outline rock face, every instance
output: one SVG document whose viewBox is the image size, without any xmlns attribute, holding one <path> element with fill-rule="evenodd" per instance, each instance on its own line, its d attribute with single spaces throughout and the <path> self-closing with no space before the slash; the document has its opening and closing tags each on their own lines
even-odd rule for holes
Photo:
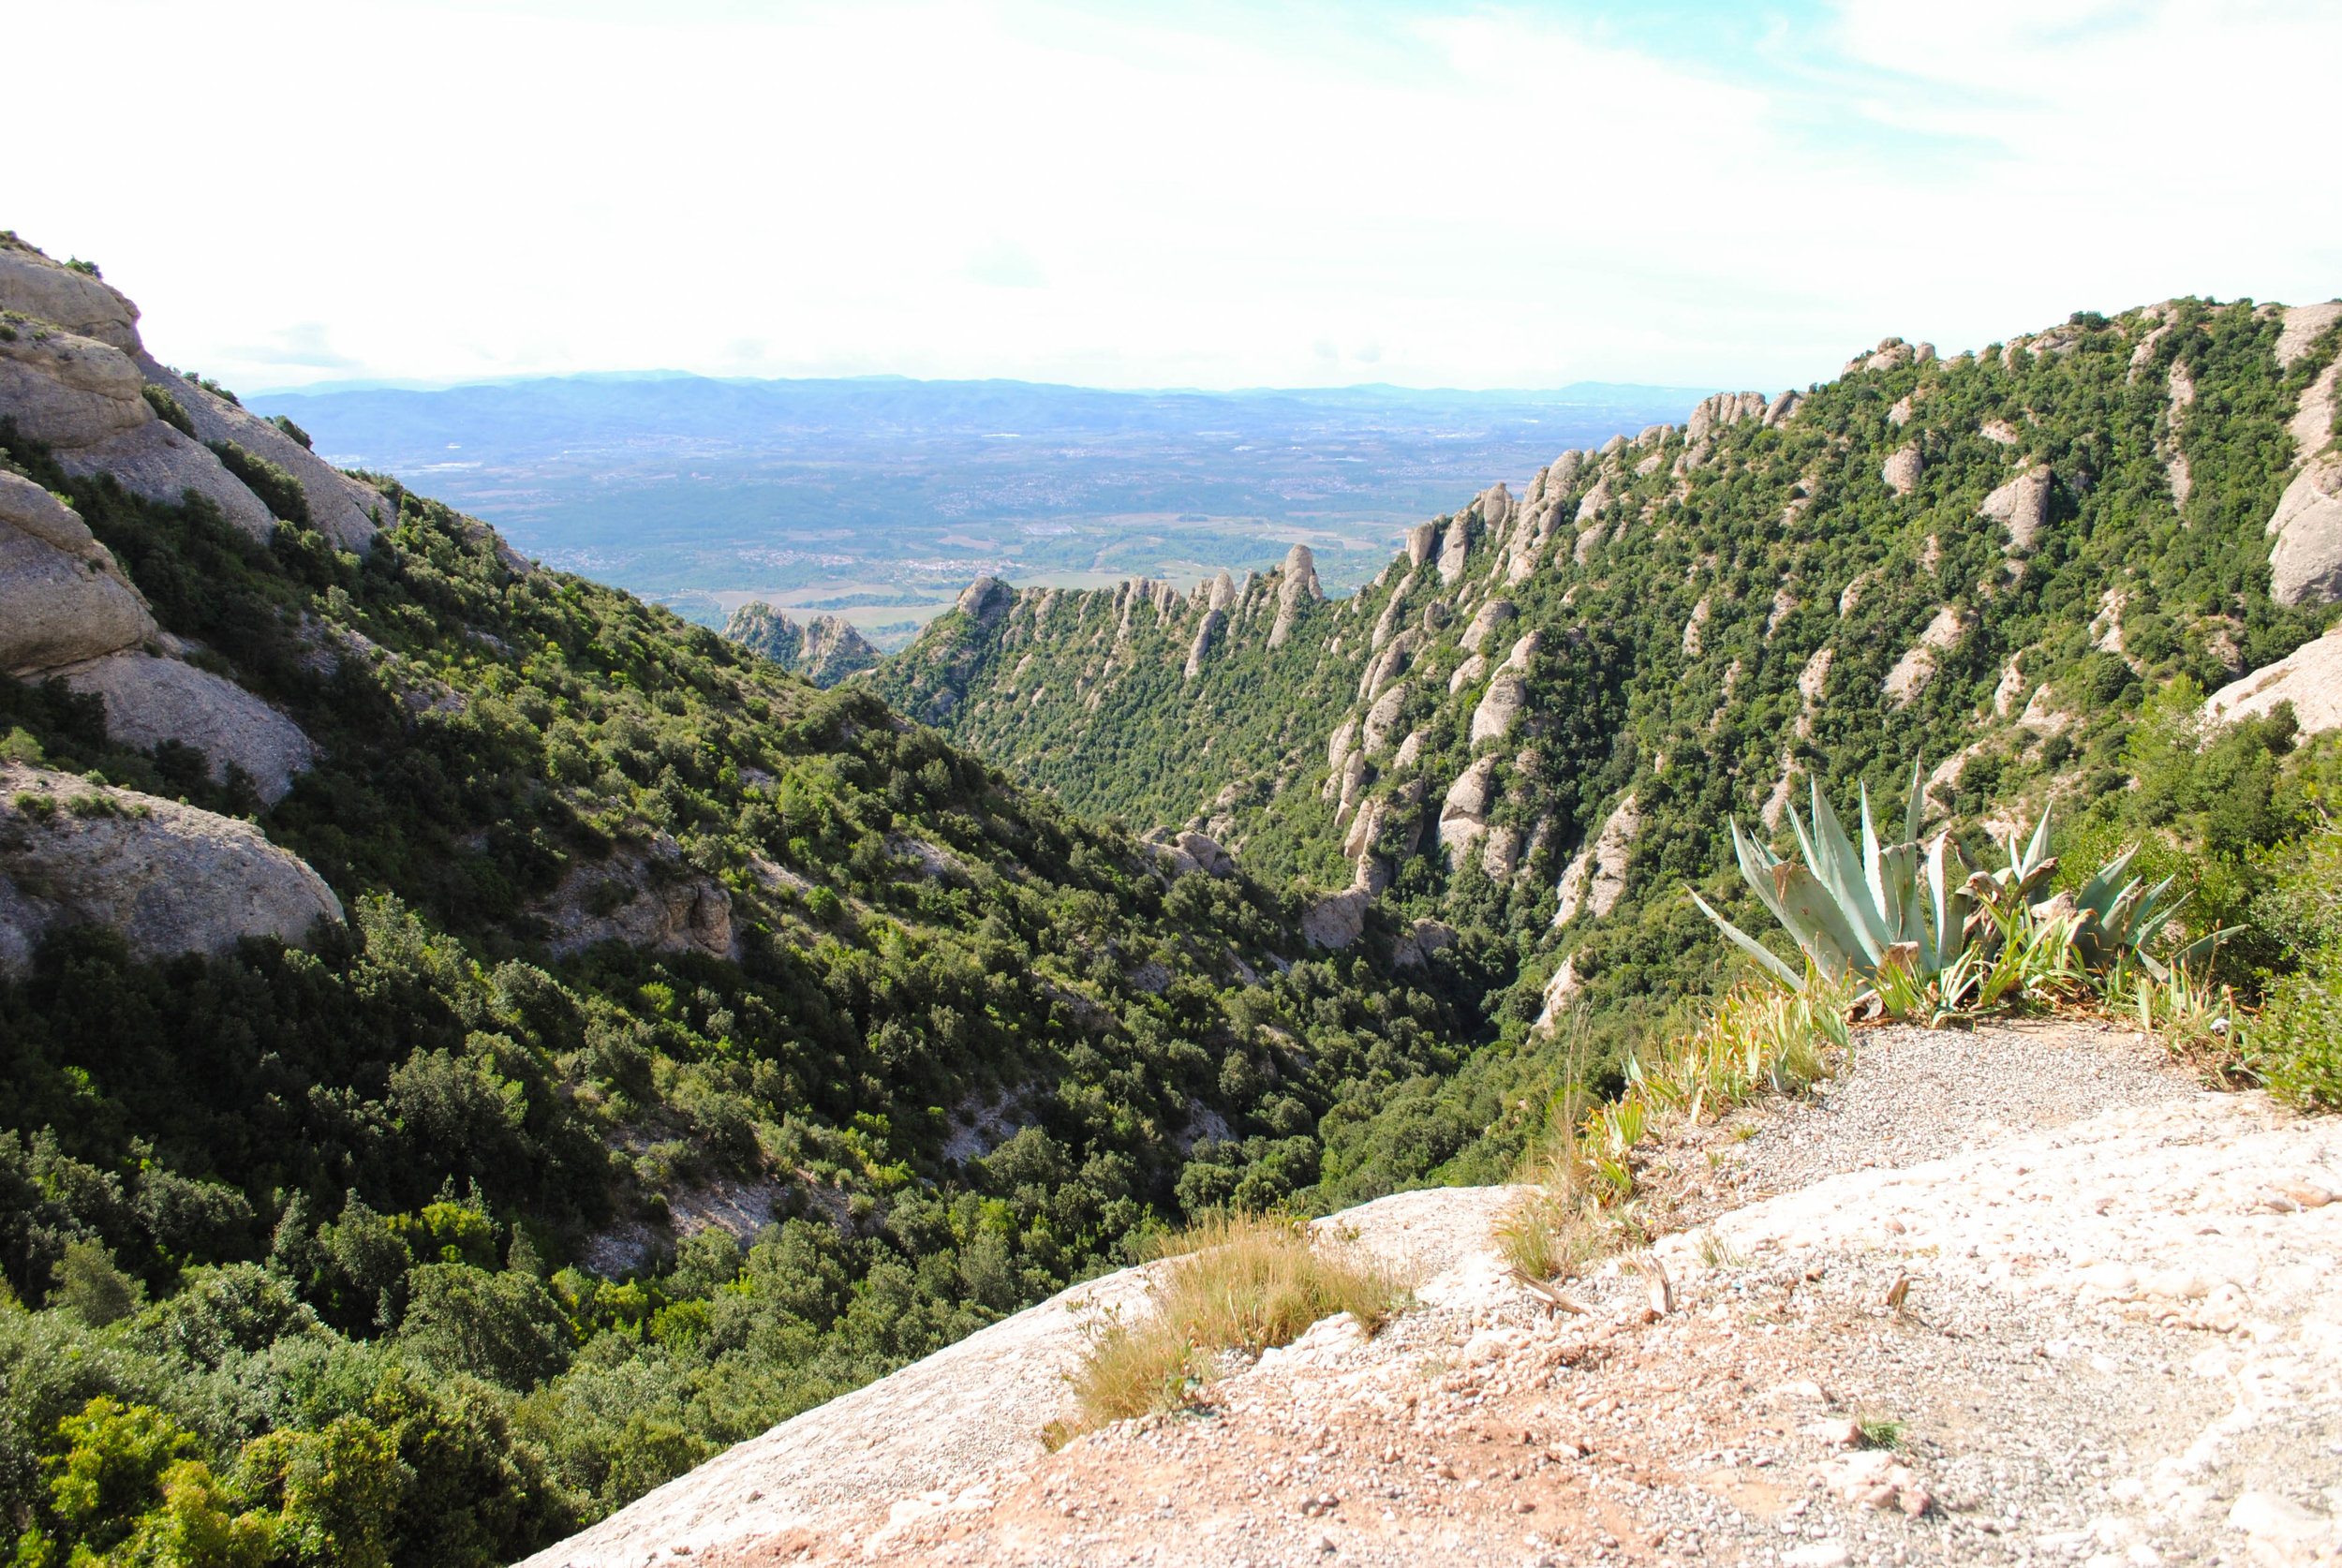
<svg viewBox="0 0 2342 1568">
<path fill-rule="evenodd" d="M 56 324 L 69 332 L 127 353 L 139 350 L 141 342 L 136 326 L 140 312 L 128 299 L 93 274 L 58 264 L 22 243 L 0 239 L 0 306 Z"/>
<path fill-rule="evenodd" d="M 987 628 L 997 623 L 1014 605 L 1015 597 L 1013 588 L 1002 579 L 987 575 L 977 579 L 962 591 L 956 603 L 956 609 Z M 1132 603 L 1135 604 L 1137 596 L 1134 594 Z"/>
<path fill-rule="evenodd" d="M 74 511 L 35 483 L 0 471 L 0 670 L 18 676 L 82 660 L 146 641 L 157 629 L 143 601 Z"/>
<path fill-rule="evenodd" d="M 2277 540 L 2271 553 L 2272 598 L 2280 604 L 2331 603 L 2342 599 L 2342 453 L 2329 453 L 2313 460 L 2298 473 L 2284 493 L 2265 529 Z"/>
<path fill-rule="evenodd" d="M 1640 818 L 1637 801 L 1631 794 L 1613 810 L 1594 842 L 1573 858 L 1561 880 L 1554 926 L 1564 926 L 1584 908 L 1597 919 L 1609 913 L 1624 893 L 1631 846 L 1639 829 Z"/>
<path fill-rule="evenodd" d="M 1214 608 L 1208 611 L 1199 622 L 1185 662 L 1183 675 L 1185 679 L 1193 680 L 1200 674 L 1205 658 L 1217 635 L 1226 624 L 1226 614 L 1222 609 Z M 1228 580 L 1224 571 L 1219 580 L 1225 584 Z"/>
<path fill-rule="evenodd" d="M 133 495 L 167 504 L 179 504 L 189 490 L 216 504 L 231 524 L 256 540 L 267 540 L 275 523 L 267 507 L 206 448 L 157 419 L 87 446 L 56 451 L 57 460 L 67 472 L 78 478 L 109 475 Z"/>
<path fill-rule="evenodd" d="M 1884 680 L 1884 691 L 1897 708 L 1907 706 L 1928 686 L 1936 671 L 1938 651 L 1955 647 L 1964 636 L 1967 623 L 1956 610 L 1941 607 L 1921 634 L 1919 643 L 1902 657 Z"/>
<path fill-rule="evenodd" d="M 1411 570 L 1419 570 L 1429 559 L 1438 536 L 1437 525 L 1430 523 L 1425 523 L 1409 527 L 1405 537 L 1407 552 Z"/>
<path fill-rule="evenodd" d="M 647 849 L 623 849 L 600 863 L 581 864 L 567 876 L 541 911 L 557 931 L 549 946 L 557 955 L 577 953 L 608 939 L 665 951 L 697 951 L 718 958 L 737 957 L 732 925 L 732 896 L 721 884 L 684 865 L 674 841 L 663 835 Z"/>
<path fill-rule="evenodd" d="M 2030 554 L 2037 546 L 2048 521 L 2053 478 L 2049 468 L 2036 466 L 1990 493 L 1979 506 L 1979 515 L 2004 523 L 2008 531 L 2008 553 L 2015 556 Z"/>
<path fill-rule="evenodd" d="M 1303 937 L 1312 946 L 1336 950 L 1345 948 L 1356 941 L 1363 931 L 1365 911 L 1372 896 L 1366 889 L 1354 887 L 1320 899 L 1303 914 L 1300 925 Z"/>
<path fill-rule="evenodd" d="M 1452 782 L 1444 799 L 1437 828 L 1438 841 L 1460 866 L 1468 849 L 1487 831 L 1485 817 L 1491 802 L 1492 779 L 1499 759 L 1493 754 L 1481 758 Z"/>
<path fill-rule="evenodd" d="M 1497 629 L 1516 616 L 1516 608 L 1509 600 L 1495 599 L 1485 602 L 1475 614 L 1460 641 L 1462 647 L 1470 654 L 1481 654 Z"/>
<path fill-rule="evenodd" d="M 1527 703 L 1526 685 L 1519 675 L 1506 672 L 1492 679 L 1474 713 L 1470 732 L 1470 744 L 1475 747 L 1486 741 L 1502 740 L 1507 736 Z"/>
<path fill-rule="evenodd" d="M 1454 945 L 1460 934 L 1452 927 L 1436 920 L 1418 918 L 1394 949 L 1391 964 L 1393 969 L 1425 965 L 1430 955 Z"/>
<path fill-rule="evenodd" d="M 1305 545 L 1296 543 L 1291 548 L 1281 570 L 1278 587 L 1278 607 L 1268 641 L 1269 647 L 1282 647 L 1290 636 L 1292 628 L 1305 606 L 1323 599 L 1324 596 L 1314 568 L 1312 552 Z"/>
<path fill-rule="evenodd" d="M 1371 756 L 1382 749 L 1399 720 L 1409 691 L 1407 684 L 1403 682 L 1393 686 L 1383 693 L 1367 714 L 1362 729 L 1362 745 L 1364 752 Z"/>
<path fill-rule="evenodd" d="M 2281 660 L 2220 688 L 2206 699 L 2202 712 L 2207 720 L 2229 722 L 2265 716 L 2282 703 L 2291 702 L 2302 732 L 2308 734 L 2342 728 L 2342 624 Z"/>
<path fill-rule="evenodd" d="M 1451 520 L 1445 533 L 1438 569 L 1443 586 L 1452 586 L 1461 578 L 1467 563 L 1470 541 L 1470 527 L 1467 516 L 1460 514 Z"/>
<path fill-rule="evenodd" d="M 2309 350 L 2315 341 L 2342 318 L 2342 301 L 2287 308 L 2275 353 L 2280 366 L 2287 368 Z"/>
<path fill-rule="evenodd" d="M 293 775 L 312 765 L 316 749 L 298 726 L 254 695 L 223 677 L 175 659 L 127 650 L 58 671 L 74 689 L 104 697 L 109 735 L 117 742 L 144 751 L 171 739 L 204 751 L 215 778 L 224 779 L 231 763 L 250 776 L 262 801 L 273 804 L 289 790 Z"/>
<path fill-rule="evenodd" d="M 313 525 L 342 550 L 363 551 L 378 529 L 386 504 L 380 493 L 327 464 L 274 424 L 186 379 L 141 351 L 132 356 L 146 383 L 169 393 L 182 407 L 201 443 L 231 443 L 291 474 L 302 489 Z M 518 570 L 523 564 L 510 559 L 505 563 Z"/>
<path fill-rule="evenodd" d="M 0 763 L 0 969 L 21 970 L 49 931 L 79 924 L 101 924 L 121 933 L 134 956 L 147 961 L 188 952 L 222 953 L 247 936 L 303 941 L 319 920 L 340 923 L 344 912 L 333 892 L 304 861 L 270 844 L 252 824 L 131 791 L 93 786 L 77 777 Z"/>
<path fill-rule="evenodd" d="M 1881 471 L 1882 480 L 1896 496 L 1907 496 L 1916 488 L 1924 471 L 1924 463 L 1918 446 L 1912 445 L 1899 450 L 1888 459 Z"/>
</svg>

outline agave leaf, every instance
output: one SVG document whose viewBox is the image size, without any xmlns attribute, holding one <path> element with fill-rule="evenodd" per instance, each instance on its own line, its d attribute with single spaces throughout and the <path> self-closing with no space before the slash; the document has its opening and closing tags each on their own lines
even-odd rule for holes
<svg viewBox="0 0 2342 1568">
<path fill-rule="evenodd" d="M 2216 929 L 2190 943 L 2174 955 L 2174 962 L 2183 965 L 2189 965 L 2211 956 L 2220 943 L 2248 929 L 2246 925 L 2240 925 Z"/>
<path fill-rule="evenodd" d="M 1835 979 L 1855 972 L 1868 974 L 1873 962 L 1848 921 L 1842 902 L 1807 867 L 1785 861 L 1771 868 L 1772 892 L 1781 908 L 1783 922 L 1818 968 Z"/>
<path fill-rule="evenodd" d="M 2175 877 L 2169 877 L 2144 895 L 2129 919 L 2127 930 L 2120 939 L 2133 947 L 2142 946 L 2152 939 L 2192 897 L 2192 892 L 2172 902 L 2167 907 L 2157 907 L 2162 895 L 2169 889 Z"/>
<path fill-rule="evenodd" d="M 2137 846 L 2126 850 L 2090 880 L 2075 896 L 2078 907 L 2099 910 L 2102 914 L 2115 899 L 2114 890 L 2121 885 L 2122 873 L 2136 852 Z"/>
<path fill-rule="evenodd" d="M 1940 833 L 1929 847 L 1926 866 L 1934 925 L 1930 971 L 1940 971 L 1957 961 L 1967 947 L 1964 929 L 1975 901 L 1965 888 L 1966 871 L 1964 860 L 1947 830 Z"/>
<path fill-rule="evenodd" d="M 1857 853 L 1836 816 L 1822 794 L 1817 780 L 1811 786 L 1815 846 L 1819 851 L 1818 859 L 1809 855 L 1811 869 L 1836 906 L 1840 920 L 1854 939 L 1848 950 L 1866 970 L 1881 958 L 1887 942 L 1883 917 L 1869 895 Z"/>
<path fill-rule="evenodd" d="M 1734 818 L 1730 825 L 1738 864 L 1744 880 L 1777 921 L 1787 924 L 1772 890 L 1770 872 L 1779 862 L 1763 844 L 1753 836 L 1743 834 Z"/>
<path fill-rule="evenodd" d="M 2036 867 L 2044 864 L 2052 833 L 2053 806 L 2045 801 L 2042 814 L 2024 854 L 2024 864 L 2020 872 L 2021 880 Z"/>
<path fill-rule="evenodd" d="M 1921 770 L 1924 765 L 1923 757 L 1915 761 L 1907 799 L 1903 841 L 1917 845 L 1920 840 L 1925 813 L 1925 793 L 1921 786 Z"/>
<path fill-rule="evenodd" d="M 1789 969 L 1785 962 L 1715 910 L 1695 891 L 1690 895 L 1699 909 L 1716 925 L 1726 937 L 1753 957 L 1773 976 L 1793 991 L 1802 989 L 1804 977 Z"/>
</svg>

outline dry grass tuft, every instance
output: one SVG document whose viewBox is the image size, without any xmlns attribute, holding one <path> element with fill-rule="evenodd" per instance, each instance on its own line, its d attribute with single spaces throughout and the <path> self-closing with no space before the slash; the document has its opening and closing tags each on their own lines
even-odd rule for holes
<svg viewBox="0 0 2342 1568">
<path fill-rule="evenodd" d="M 1411 1302 L 1409 1288 L 1394 1269 L 1353 1243 L 1314 1235 L 1305 1223 L 1279 1219 L 1237 1217 L 1208 1220 L 1158 1244 L 1154 1250 L 1161 1273 L 1150 1289 L 1150 1309 L 1134 1323 L 1111 1316 L 1095 1327 L 1089 1351 L 1072 1378 L 1078 1412 L 1076 1421 L 1051 1428 L 1052 1444 L 1114 1421 L 1171 1410 L 1190 1400 L 1215 1373 L 1217 1354 L 1232 1350 L 1253 1354 L 1290 1343 L 1319 1320 L 1348 1311 L 1371 1335 Z"/>
</svg>

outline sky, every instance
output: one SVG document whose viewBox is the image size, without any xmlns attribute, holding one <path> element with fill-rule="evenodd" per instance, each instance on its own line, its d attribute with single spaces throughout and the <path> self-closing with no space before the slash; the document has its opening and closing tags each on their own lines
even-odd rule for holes
<svg viewBox="0 0 2342 1568">
<path fill-rule="evenodd" d="M 1830 377 L 1854 350 L 1891 333 L 1956 352 L 2066 318 L 2190 293 L 2303 302 L 2342 293 L 2342 206 L 2334 202 L 2329 66 L 2342 55 L 2342 7 L 2331 0 L 2117 5 L 2068 0 L 1500 4 L 1181 4 L 480 0 L 446 5 L 83 0 L 15 13 L 3 124 L 21 150 L 0 185 L 0 222 L 54 255 L 88 257 L 139 303 L 156 354 L 248 391 L 372 378 L 437 381 L 662 368 L 730 376 L 1003 377 L 1121 387 L 1397 385 L 1543 389 L 1583 379 L 1773 389 Z"/>
</svg>

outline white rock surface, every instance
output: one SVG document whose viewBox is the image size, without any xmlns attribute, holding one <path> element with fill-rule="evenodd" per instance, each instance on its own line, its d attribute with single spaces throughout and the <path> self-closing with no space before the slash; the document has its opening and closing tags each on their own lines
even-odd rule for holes
<svg viewBox="0 0 2342 1568">
<path fill-rule="evenodd" d="M 2217 689 L 2205 700 L 2202 712 L 2207 719 L 2227 722 L 2266 716 L 2281 703 L 2290 702 L 2305 734 L 2342 729 L 2342 625 L 2338 625 L 2281 660 Z"/>
<path fill-rule="evenodd" d="M 1493 598 L 1480 606 L 1460 640 L 1460 644 L 1468 652 L 1475 655 L 1483 652 L 1490 639 L 1500 626 L 1515 617 L 1517 609 L 1510 600 Z"/>
<path fill-rule="evenodd" d="M 1365 911 L 1372 896 L 1365 888 L 1354 887 L 1320 899 L 1304 912 L 1301 923 L 1302 936 L 1313 947 L 1337 950 L 1348 947 L 1362 934 Z"/>
<path fill-rule="evenodd" d="M 274 531 L 274 520 L 263 503 L 227 469 L 209 449 L 158 420 L 154 420 L 87 446 L 60 450 L 54 454 L 62 468 L 77 477 L 109 474 L 132 495 L 170 505 L 181 504 L 189 490 L 217 504 L 230 524 L 256 540 L 265 540 Z"/>
<path fill-rule="evenodd" d="M 2004 523 L 2008 531 L 2008 553 L 2020 555 L 2033 552 L 2047 523 L 2053 481 L 2051 470 L 2044 466 L 2034 466 L 1989 494 L 1979 508 L 1979 515 Z"/>
<path fill-rule="evenodd" d="M 1464 853 L 1487 830 L 1485 817 L 1491 803 L 1493 776 L 1501 759 L 1492 753 L 1476 761 L 1452 782 L 1444 799 L 1437 828 L 1438 842 L 1460 866 Z"/>
<path fill-rule="evenodd" d="M 94 786 L 78 777 L 0 763 L 0 969 L 22 969 L 48 931 L 74 924 L 98 924 L 122 933 L 133 956 L 145 961 L 189 952 L 221 953 L 251 935 L 303 941 L 319 919 L 339 924 L 344 914 L 335 895 L 305 863 L 268 842 L 253 824 L 127 791 Z M 26 807 L 27 799 L 52 803 L 46 812 Z"/>
<path fill-rule="evenodd" d="M 27 247 L 0 242 L 0 309 L 23 313 L 127 353 L 141 348 L 136 324 L 140 313 L 133 303 L 101 279 L 55 262 Z"/>
<path fill-rule="evenodd" d="M 126 650 L 59 671 L 75 690 L 99 694 L 105 699 L 108 732 L 114 741 L 142 751 L 172 739 L 205 752 L 214 777 L 223 779 L 230 763 L 245 770 L 263 802 L 274 803 L 289 790 L 293 776 L 312 765 L 315 748 L 298 726 L 257 696 L 223 677 L 176 659 Z"/>
<path fill-rule="evenodd" d="M 0 417 L 14 418 L 21 432 L 61 448 L 81 448 L 155 421 L 156 414 L 140 393 L 142 380 L 130 358 L 106 344 L 60 331 L 19 327 L 0 342 Z"/>
<path fill-rule="evenodd" d="M 2271 552 L 2271 595 L 2279 604 L 2330 603 L 2342 599 L 2342 452 L 2330 452 L 2308 463 L 2290 482 L 2265 529 L 2277 540 Z"/>
<path fill-rule="evenodd" d="M 1896 496 L 1907 496 L 1915 490 L 1924 471 L 1924 462 L 1917 445 L 1909 445 L 1899 450 L 1887 460 L 1881 470 L 1881 479 Z"/>
<path fill-rule="evenodd" d="M 1306 545 L 1295 544 L 1290 549 L 1280 574 L 1278 588 L 1278 608 L 1268 641 L 1271 647 L 1281 647 L 1290 637 L 1292 627 L 1304 607 L 1324 598 L 1314 568 L 1312 552 Z"/>
<path fill-rule="evenodd" d="M 1473 715 L 1470 731 L 1470 744 L 1476 747 L 1484 742 L 1503 740 L 1508 735 L 1527 703 L 1526 685 L 1519 675 L 1506 670 L 1490 681 Z"/>
<path fill-rule="evenodd" d="M 1566 867 L 1560 881 L 1554 927 L 1565 925 L 1583 909 L 1598 919 L 1613 910 L 1624 892 L 1631 846 L 1639 830 L 1640 819 L 1637 800 L 1631 794 L 1615 807 L 1593 842 L 1581 850 Z"/>
<path fill-rule="evenodd" d="M 2275 356 L 2280 365 L 2290 369 L 2293 362 L 2306 353 L 2317 338 L 2342 318 L 2342 302 L 2328 302 L 2315 304 L 2290 307 L 2284 312 L 2284 321 L 2275 348 Z"/>
</svg>

